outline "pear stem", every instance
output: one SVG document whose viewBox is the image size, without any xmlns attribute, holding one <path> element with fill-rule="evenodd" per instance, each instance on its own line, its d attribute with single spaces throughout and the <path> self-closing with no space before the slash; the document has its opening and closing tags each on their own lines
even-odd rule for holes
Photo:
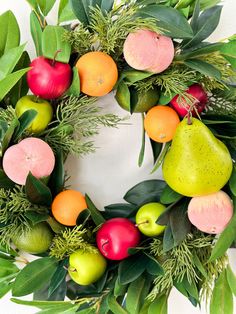
<svg viewBox="0 0 236 314">
<path fill-rule="evenodd" d="M 141 222 L 137 224 L 134 225 L 137 227 L 143 224 L 146 224 L 150 221 L 147 220 L 142 222 Z"/>
<path fill-rule="evenodd" d="M 189 110 L 187 117 L 187 123 L 188 125 L 192 125 L 192 116 L 190 111 Z"/>
<path fill-rule="evenodd" d="M 62 52 L 61 48 L 60 50 L 57 50 L 54 55 L 53 61 L 52 62 L 52 66 L 55 66 L 57 55 L 61 52 Z"/>
</svg>

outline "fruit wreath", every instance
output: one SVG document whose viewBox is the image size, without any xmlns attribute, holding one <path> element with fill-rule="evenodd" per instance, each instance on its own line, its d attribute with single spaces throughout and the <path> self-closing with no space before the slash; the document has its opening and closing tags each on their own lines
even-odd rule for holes
<svg viewBox="0 0 236 314">
<path fill-rule="evenodd" d="M 14 303 L 39 307 L 39 313 L 137 314 L 168 313 L 168 296 L 174 287 L 196 307 L 206 302 L 211 314 L 233 313 L 233 297 L 236 293 L 236 277 L 230 266 L 226 251 L 236 242 L 236 169 L 234 165 L 236 154 L 236 91 L 235 87 L 236 51 L 236 36 L 214 43 L 205 41 L 217 27 L 222 8 L 218 0 L 136 0 L 115 2 L 111 0 L 61 0 L 59 4 L 57 26 L 48 25 L 47 18 L 56 0 L 27 0 L 32 9 L 29 22 L 37 56 L 31 61 L 24 45 L 20 45 L 20 29 L 13 14 L 10 10 L 0 16 L 0 138 L 1 142 L 0 199 L 0 297 L 11 291 Z M 117 127 L 126 119 L 110 113 L 103 113 L 97 104 L 98 98 L 113 91 L 119 105 L 131 114 L 139 113 L 143 118 L 143 132 L 141 149 L 138 161 L 141 167 L 144 156 L 145 140 L 150 140 L 154 158 L 153 173 L 161 166 L 164 180 L 147 180 L 131 188 L 124 197 L 124 203 L 110 205 L 99 211 L 90 197 L 70 188 L 67 184 L 68 175 L 64 172 L 64 163 L 69 153 L 78 156 L 95 151 L 91 137 L 99 132 L 100 126 Z M 33 293 L 33 302 L 18 298 Z M 36 256 L 28 261 L 26 253 Z"/>
</svg>

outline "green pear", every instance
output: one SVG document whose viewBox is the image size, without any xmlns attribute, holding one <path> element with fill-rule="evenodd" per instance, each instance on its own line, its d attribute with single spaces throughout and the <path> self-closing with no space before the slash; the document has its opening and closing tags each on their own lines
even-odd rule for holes
<svg viewBox="0 0 236 314">
<path fill-rule="evenodd" d="M 170 149 L 165 156 L 163 164 L 163 176 L 167 183 L 172 189 L 181 194 L 187 196 L 192 197 L 210 194 L 218 191 L 226 184 L 230 177 L 232 170 L 232 160 L 229 152 L 226 146 L 221 141 L 216 138 L 206 125 L 196 118 L 192 118 L 192 122 L 190 125 L 186 117 L 178 126 Z"/>
</svg>

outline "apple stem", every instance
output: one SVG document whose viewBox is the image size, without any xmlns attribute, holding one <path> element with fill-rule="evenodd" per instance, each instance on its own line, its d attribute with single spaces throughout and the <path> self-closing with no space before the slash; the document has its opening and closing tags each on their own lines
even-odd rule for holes
<svg viewBox="0 0 236 314">
<path fill-rule="evenodd" d="M 148 220 L 141 222 L 137 224 L 134 225 L 137 227 L 140 225 L 145 224 L 149 222 Z"/>
<path fill-rule="evenodd" d="M 61 52 L 62 52 L 61 48 L 60 50 L 58 50 L 55 52 L 52 64 L 52 66 L 54 66 L 56 62 L 57 55 Z"/>
</svg>

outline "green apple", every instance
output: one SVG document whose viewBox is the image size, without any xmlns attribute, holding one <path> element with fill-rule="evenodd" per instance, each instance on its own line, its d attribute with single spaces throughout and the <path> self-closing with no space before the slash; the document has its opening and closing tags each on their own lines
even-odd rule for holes
<svg viewBox="0 0 236 314">
<path fill-rule="evenodd" d="M 138 211 L 136 215 L 136 224 L 139 228 L 140 232 L 147 236 L 151 237 L 156 236 L 160 234 L 164 231 L 165 227 L 166 226 L 159 225 L 155 222 L 164 211 L 165 211 L 166 207 L 160 203 L 156 203 L 152 202 L 154 203 L 149 203 L 142 206 Z"/>
<path fill-rule="evenodd" d="M 70 255 L 69 260 L 69 266 L 68 270 L 71 277 L 73 281 L 74 281 L 80 285 L 89 285 L 97 281 L 104 273 L 106 269 L 107 264 L 106 260 L 99 251 L 99 250 L 94 248 L 94 251 L 90 252 L 86 252 L 82 249 L 79 249 Z"/>
<path fill-rule="evenodd" d="M 33 226 L 27 231 L 23 233 L 19 236 L 15 238 L 12 239 L 13 242 L 18 249 L 32 254 L 37 254 L 42 253 L 48 250 L 51 244 L 53 236 L 53 234 L 50 227 L 49 226 L 46 222 L 41 222 Z"/>
<path fill-rule="evenodd" d="M 29 124 L 28 130 L 33 133 L 39 133 L 46 129 L 53 116 L 53 112 L 52 105 L 47 101 L 37 97 L 33 95 L 27 95 L 19 99 L 17 103 L 15 108 L 17 117 L 20 117 L 24 112 L 28 110 L 33 109 L 37 111 L 37 114 L 35 118 L 30 125 Z"/>
</svg>

